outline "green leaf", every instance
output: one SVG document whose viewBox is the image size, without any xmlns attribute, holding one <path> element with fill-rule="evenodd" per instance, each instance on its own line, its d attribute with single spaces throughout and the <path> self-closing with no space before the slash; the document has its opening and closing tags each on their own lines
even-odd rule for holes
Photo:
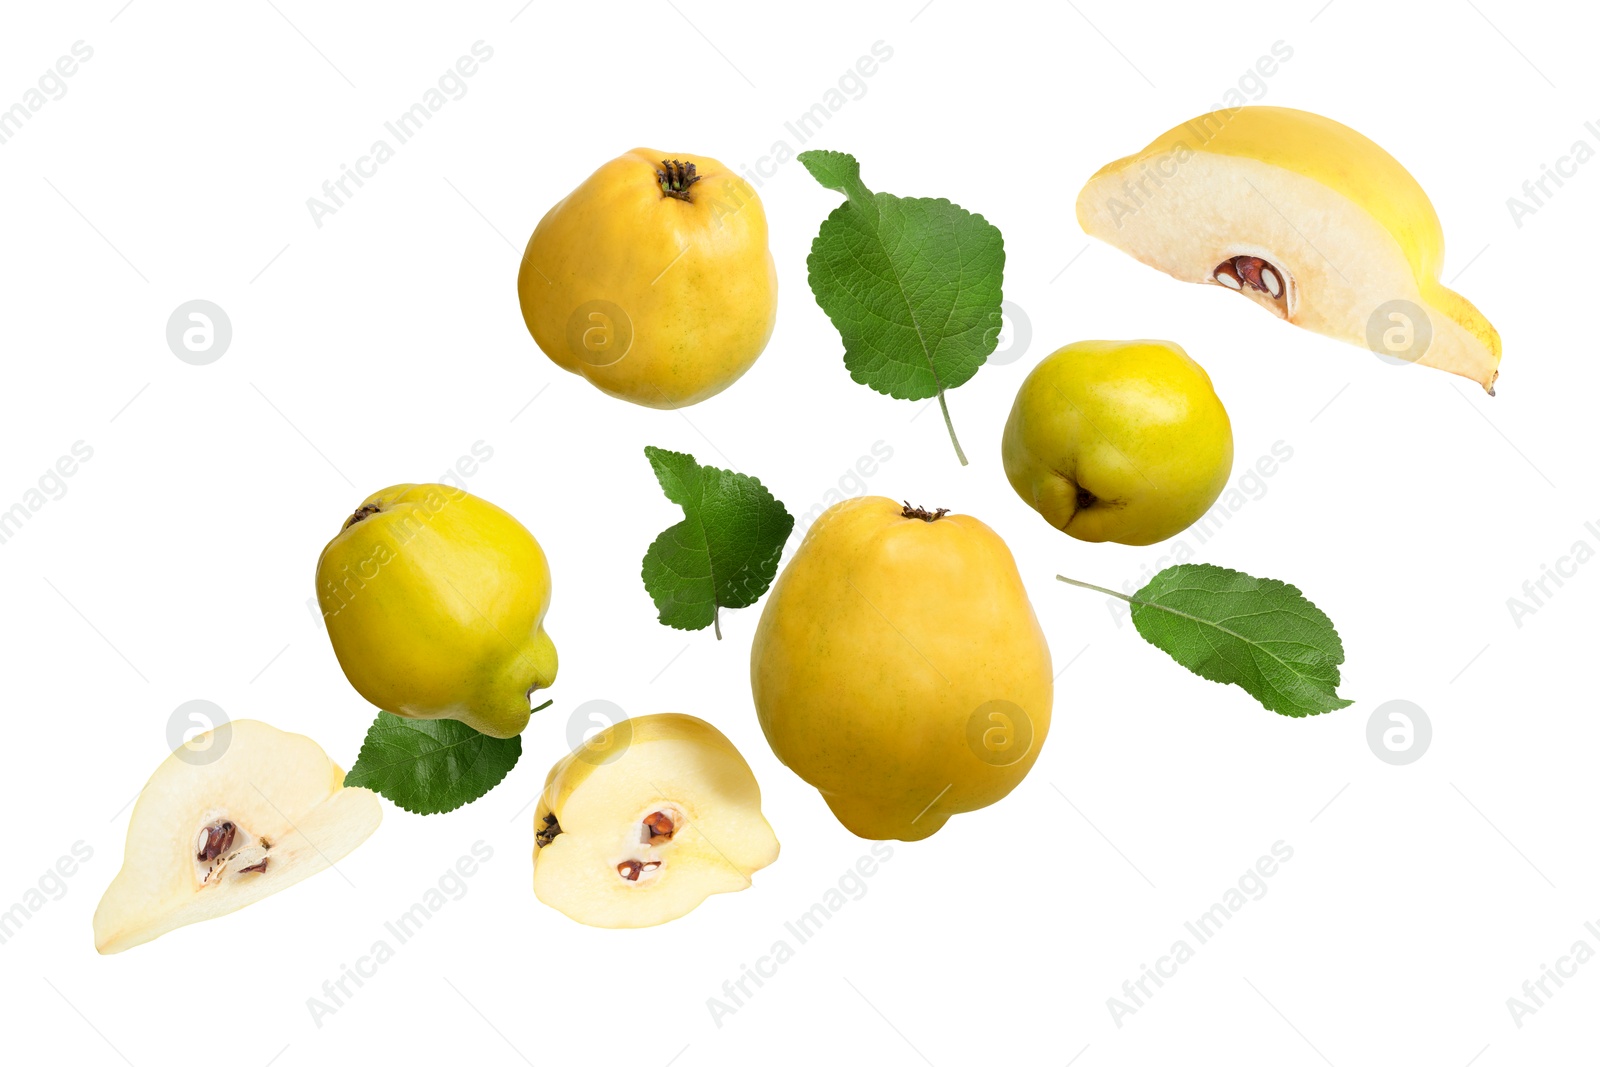
<svg viewBox="0 0 1600 1067">
<path fill-rule="evenodd" d="M 1213 681 L 1238 685 L 1269 710 L 1296 718 L 1343 708 L 1353 703 L 1336 694 L 1344 649 L 1331 620 L 1293 585 L 1207 564 L 1186 564 L 1166 568 L 1132 596 L 1058 576 L 1062 581 L 1103 592 L 1129 602 L 1133 622 L 1141 636 L 1193 672 Z"/>
<path fill-rule="evenodd" d="M 1002 325 L 1002 281 L 1005 257 L 1001 232 L 982 217 L 942 199 L 913 199 L 872 192 L 861 182 L 858 162 L 846 153 L 807 150 L 797 157 L 823 186 L 843 192 L 848 197 L 823 223 L 808 256 L 809 282 L 818 303 L 841 334 L 845 347 L 845 364 L 854 380 L 898 399 L 920 400 L 937 396 L 959 460 L 967 464 L 952 425 L 944 393 L 970 380 L 995 348 Z"/>
<path fill-rule="evenodd" d="M 345 777 L 344 784 L 372 789 L 405 810 L 424 815 L 451 811 L 479 798 L 501 782 L 521 756 L 521 736 L 504 739 L 491 738 L 453 719 L 417 720 L 381 712 L 369 728 L 355 764 Z"/>
<path fill-rule="evenodd" d="M 646 445 L 644 450 L 668 499 L 684 508 L 685 520 L 658 534 L 642 560 L 642 577 L 663 624 L 688 631 L 714 626 L 720 640 L 719 609 L 748 607 L 764 594 L 775 576 L 782 549 L 794 525 L 793 517 L 756 478 L 709 466 L 700 466 L 691 456 Z"/>
<path fill-rule="evenodd" d="M 861 181 L 859 163 L 854 157 L 846 153 L 826 150 L 812 150 L 802 153 L 797 157 L 816 180 L 825 187 L 845 194 L 869 208 L 872 194 Z"/>
</svg>

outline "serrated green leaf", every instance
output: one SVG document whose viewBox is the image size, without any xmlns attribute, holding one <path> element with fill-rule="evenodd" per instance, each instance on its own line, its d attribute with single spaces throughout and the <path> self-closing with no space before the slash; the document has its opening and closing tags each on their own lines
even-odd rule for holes
<svg viewBox="0 0 1600 1067">
<path fill-rule="evenodd" d="M 720 640 L 719 609 L 750 606 L 764 594 L 775 576 L 782 549 L 793 527 L 793 517 L 755 477 L 698 464 L 692 456 L 646 445 L 645 453 L 667 498 L 682 507 L 686 518 L 657 536 L 643 558 L 641 576 L 664 625 L 692 631 L 714 625 Z"/>
<path fill-rule="evenodd" d="M 839 331 L 845 346 L 845 364 L 854 380 L 898 399 L 938 398 L 959 458 L 966 463 L 949 417 L 944 393 L 970 380 L 995 348 L 1002 323 L 1003 237 L 985 218 L 942 199 L 913 199 L 872 192 L 861 182 L 857 160 L 845 153 L 808 150 L 797 157 L 823 186 L 846 193 L 847 199 L 822 224 L 808 258 L 808 278 L 816 300 Z"/>
<path fill-rule="evenodd" d="M 1269 710 L 1291 717 L 1319 714 L 1352 704 L 1336 693 L 1345 650 L 1332 621 L 1293 585 L 1207 564 L 1183 564 L 1164 569 L 1132 597 L 1065 578 L 1061 580 L 1128 600 L 1134 624 L 1141 636 L 1191 671 L 1213 681 L 1240 686 Z"/>
<path fill-rule="evenodd" d="M 855 158 L 847 153 L 825 150 L 812 150 L 798 154 L 798 158 L 814 178 L 826 188 L 841 192 L 867 206 L 873 194 L 861 183 L 859 163 Z"/>
<path fill-rule="evenodd" d="M 381 712 L 369 728 L 355 764 L 346 775 L 344 784 L 374 790 L 405 810 L 424 815 L 451 811 L 479 798 L 501 782 L 521 756 L 521 736 L 504 739 L 491 738 L 453 719 L 417 720 Z"/>
</svg>

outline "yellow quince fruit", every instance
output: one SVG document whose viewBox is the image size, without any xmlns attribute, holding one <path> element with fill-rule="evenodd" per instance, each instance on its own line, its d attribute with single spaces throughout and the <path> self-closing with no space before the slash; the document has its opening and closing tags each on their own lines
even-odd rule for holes
<svg viewBox="0 0 1600 1067">
<path fill-rule="evenodd" d="M 1281 107 L 1251 106 L 1205 114 L 1168 131 L 1137 153 L 1103 167 L 1087 183 L 1077 199 L 1077 215 L 1086 232 L 1179 279 L 1228 287 L 1294 324 L 1368 349 L 1397 361 L 1420 363 L 1471 378 L 1492 394 L 1501 354 L 1499 333 L 1471 303 L 1439 282 L 1445 250 L 1441 226 L 1432 204 L 1416 180 L 1387 152 L 1354 130 L 1316 114 Z"/>
<path fill-rule="evenodd" d="M 776 315 L 777 281 L 763 208 L 750 183 L 715 159 L 640 148 L 604 164 L 542 218 L 528 242 L 518 276 L 519 299 L 525 323 L 540 348 L 560 367 L 579 374 L 608 394 L 656 409 L 692 405 L 727 388 L 753 364 L 771 337 Z"/>
<path fill-rule="evenodd" d="M 1021 385 L 1004 429 L 1002 455 L 1007 478 L 1019 496 L 1055 527 L 1083 541 L 1147 545 L 1172 537 L 1201 517 L 1219 497 L 1231 472 L 1233 445 L 1230 420 L 1204 369 L 1175 343 L 1155 340 L 1078 342 L 1057 350 L 1034 367 Z"/>
<path fill-rule="evenodd" d="M 918 840 L 938 831 L 952 814 L 980 809 L 1005 797 L 1034 764 L 1049 728 L 1053 697 L 1050 653 L 1011 554 L 997 534 L 974 517 L 916 508 L 873 496 L 845 500 L 822 513 L 778 578 L 766 602 L 751 648 L 751 683 L 759 720 L 777 758 L 818 789 L 843 826 L 862 838 Z"/>
<path fill-rule="evenodd" d="M 462 490 L 441 484 L 401 484 L 382 490 L 365 500 L 323 550 L 317 566 L 317 593 L 332 645 L 346 677 L 364 698 L 387 712 L 414 719 L 452 718 L 496 739 L 517 736 L 529 722 L 531 693 L 554 682 L 558 655 L 543 626 L 551 595 L 551 575 L 544 553 L 530 532 L 507 512 Z"/>
</svg>

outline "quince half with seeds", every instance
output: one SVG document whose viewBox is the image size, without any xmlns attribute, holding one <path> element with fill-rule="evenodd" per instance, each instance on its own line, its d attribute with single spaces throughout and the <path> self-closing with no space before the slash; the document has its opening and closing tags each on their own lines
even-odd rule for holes
<svg viewBox="0 0 1600 1067">
<path fill-rule="evenodd" d="M 312 739 L 251 720 L 226 722 L 188 741 L 164 760 L 141 791 L 131 815 L 123 864 L 99 903 L 93 919 L 96 948 L 102 954 L 117 953 L 183 926 L 231 913 L 293 885 L 339 862 L 380 825 L 381 809 L 376 793 L 342 785 L 344 773 Z"/>
<path fill-rule="evenodd" d="M 1202 115 L 1170 130 L 1136 153 L 1099 169 L 1079 195 L 1076 214 L 1086 232 L 1181 280 L 1225 286 L 1298 326 L 1370 349 L 1382 357 L 1442 369 L 1473 379 L 1492 395 L 1501 354 L 1500 336 L 1475 306 L 1438 281 L 1445 257 L 1442 228 L 1431 202 L 1411 173 L 1378 145 L 1352 129 L 1316 114 L 1281 107 L 1249 106 Z"/>
<path fill-rule="evenodd" d="M 752 885 L 751 874 L 776 860 L 780 845 L 760 809 L 760 789 L 749 767 L 733 743 L 708 722 L 686 714 L 666 713 L 621 720 L 590 738 L 552 768 L 535 814 L 534 887 L 536 898 L 582 924 L 604 928 L 635 928 L 657 925 L 685 915 L 711 895 L 742 890 Z"/>
</svg>

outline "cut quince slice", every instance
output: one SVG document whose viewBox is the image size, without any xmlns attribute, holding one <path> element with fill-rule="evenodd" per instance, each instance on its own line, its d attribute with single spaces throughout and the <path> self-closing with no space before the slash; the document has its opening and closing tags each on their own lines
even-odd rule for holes
<svg viewBox="0 0 1600 1067">
<path fill-rule="evenodd" d="M 780 845 L 761 811 L 759 786 L 743 757 L 726 737 L 705 721 L 684 714 L 656 714 L 614 723 L 557 763 L 551 771 L 535 815 L 534 888 L 537 899 L 585 925 L 608 928 L 650 927 L 685 915 L 712 894 L 742 890 L 752 885 L 750 874 L 776 860 Z"/>
<path fill-rule="evenodd" d="M 1179 279 L 1228 287 L 1295 324 L 1405 362 L 1415 362 L 1472 378 L 1492 394 L 1502 347 L 1497 331 L 1470 302 L 1438 282 L 1445 254 L 1442 230 L 1432 204 L 1415 179 L 1387 152 L 1354 130 L 1319 115 L 1280 107 L 1249 106 L 1205 114 L 1170 130 L 1138 153 L 1105 166 L 1087 182 L 1077 201 L 1077 216 L 1086 232 Z"/>
<path fill-rule="evenodd" d="M 374 792 L 342 786 L 344 773 L 313 740 L 250 719 L 226 723 L 185 743 L 159 766 L 139 795 L 130 820 L 123 865 L 102 898 L 94 916 L 95 945 L 101 954 L 120 952 L 182 926 L 231 913 L 294 884 L 334 864 L 367 838 L 380 823 L 382 809 Z"/>
</svg>

